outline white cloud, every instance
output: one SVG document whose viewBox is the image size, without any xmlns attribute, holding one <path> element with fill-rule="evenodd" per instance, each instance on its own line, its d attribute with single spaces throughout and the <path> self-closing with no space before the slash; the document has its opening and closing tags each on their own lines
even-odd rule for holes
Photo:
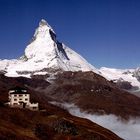
<svg viewBox="0 0 140 140">
<path fill-rule="evenodd" d="M 110 130 L 122 138 L 126 140 L 140 140 L 140 118 L 135 119 L 133 118 L 128 121 L 124 121 L 120 120 L 117 116 L 113 115 L 97 115 L 89 114 L 85 112 L 81 112 L 80 109 L 73 104 L 69 104 L 65 103 L 64 104 L 55 102 L 51 102 L 52 104 L 56 104 L 54 105 L 60 106 L 68 110 L 71 114 L 79 117 L 86 118 L 106 128 Z"/>
</svg>

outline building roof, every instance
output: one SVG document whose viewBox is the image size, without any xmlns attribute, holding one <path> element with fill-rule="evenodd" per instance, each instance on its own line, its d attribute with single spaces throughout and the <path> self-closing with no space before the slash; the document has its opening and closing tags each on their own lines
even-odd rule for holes
<svg viewBox="0 0 140 140">
<path fill-rule="evenodd" d="M 18 86 L 17 86 L 13 88 L 8 89 L 10 90 L 8 91 L 13 90 L 20 90 L 18 91 L 23 90 L 28 90 L 26 88 Z"/>
<path fill-rule="evenodd" d="M 8 92 L 11 94 L 31 94 L 28 92 Z"/>
<path fill-rule="evenodd" d="M 27 89 L 20 87 L 16 86 L 16 87 L 9 89 L 9 93 L 12 94 L 29 94 L 27 91 Z"/>
</svg>

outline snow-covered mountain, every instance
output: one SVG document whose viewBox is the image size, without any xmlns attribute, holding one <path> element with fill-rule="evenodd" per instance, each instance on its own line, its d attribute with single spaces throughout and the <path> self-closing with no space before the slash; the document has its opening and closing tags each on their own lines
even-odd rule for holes
<svg viewBox="0 0 140 140">
<path fill-rule="evenodd" d="M 118 82 L 129 82 L 132 86 L 132 87 L 136 89 L 140 88 L 140 68 L 134 69 L 123 69 L 125 70 L 121 69 L 116 69 L 103 67 L 98 71 L 100 71 L 102 76 L 106 78 L 106 79 L 110 81 L 111 80 L 117 83 Z"/>
<path fill-rule="evenodd" d="M 5 71 L 6 75 L 7 76 L 14 77 L 23 76 L 30 77 L 32 73 L 33 75 L 38 74 L 43 74 L 41 75 L 47 74 L 48 70 L 52 69 L 56 71 L 60 70 L 65 71 L 93 71 L 97 73 L 99 73 L 97 69 L 87 62 L 84 58 L 74 51 L 68 47 L 61 43 L 56 39 L 56 35 L 54 31 L 50 25 L 43 19 L 39 22 L 39 26 L 36 30 L 31 42 L 25 49 L 25 53 L 20 59 L 16 60 L 1 60 L 0 63 L 0 69 L 1 71 Z"/>
<path fill-rule="evenodd" d="M 21 76 L 26 77 L 30 77 L 33 75 L 45 75 L 50 73 L 54 73 L 60 71 L 92 71 L 103 76 L 104 77 L 109 80 L 113 80 L 115 82 L 123 82 L 127 81 L 128 82 L 134 87 L 140 87 L 140 68 L 134 69 L 126 69 L 126 70 L 107 68 L 103 67 L 99 70 L 98 70 L 93 66 L 87 62 L 84 58 L 74 51 L 62 43 L 61 43 L 57 40 L 56 35 L 54 31 L 50 25 L 43 19 L 39 22 L 39 27 L 36 29 L 32 39 L 30 43 L 25 49 L 24 55 L 19 58 L 21 59 L 5 60 L 0 60 L 0 72 L 4 72 L 6 76 L 13 77 L 17 77 Z"/>
</svg>

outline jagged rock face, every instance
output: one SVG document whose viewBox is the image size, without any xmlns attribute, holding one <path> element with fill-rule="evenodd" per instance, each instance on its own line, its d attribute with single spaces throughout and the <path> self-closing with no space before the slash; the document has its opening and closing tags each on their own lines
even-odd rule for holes
<svg viewBox="0 0 140 140">
<path fill-rule="evenodd" d="M 140 68 L 137 68 L 134 72 L 134 78 L 135 76 L 140 83 Z"/>
<path fill-rule="evenodd" d="M 2 69 L 0 70 L 5 70 L 6 72 L 6 76 L 13 77 L 23 76 L 26 77 L 31 77 L 32 72 L 35 76 L 37 72 L 37 74 L 44 69 L 52 69 L 64 71 L 93 71 L 97 73 L 99 72 L 81 56 L 77 53 L 66 46 L 62 43 L 61 43 L 56 39 L 56 35 L 52 28 L 45 20 L 41 20 L 39 24 L 39 26 L 36 30 L 31 42 L 26 48 L 25 50 L 25 54 L 18 60 L 10 60 L 0 61 L 0 65 L 2 65 Z M 44 75 L 44 72 L 39 74 Z"/>
<path fill-rule="evenodd" d="M 127 90 L 132 90 L 133 88 L 133 87 L 130 82 L 125 81 L 121 81 L 119 79 L 116 83 L 117 86 L 122 89 Z"/>
</svg>

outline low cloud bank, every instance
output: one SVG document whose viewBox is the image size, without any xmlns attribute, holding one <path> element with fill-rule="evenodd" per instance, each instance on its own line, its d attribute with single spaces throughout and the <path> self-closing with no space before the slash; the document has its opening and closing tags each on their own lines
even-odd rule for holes
<svg viewBox="0 0 140 140">
<path fill-rule="evenodd" d="M 58 106 L 59 106 L 68 110 L 72 115 L 84 118 L 86 118 L 106 128 L 110 130 L 122 138 L 126 140 L 140 140 L 140 118 L 135 119 L 133 118 L 128 121 L 121 121 L 117 116 L 113 115 L 99 115 L 89 114 L 85 112 L 81 112 L 79 108 L 73 104 L 62 103 L 52 102 L 51 103 Z"/>
</svg>

